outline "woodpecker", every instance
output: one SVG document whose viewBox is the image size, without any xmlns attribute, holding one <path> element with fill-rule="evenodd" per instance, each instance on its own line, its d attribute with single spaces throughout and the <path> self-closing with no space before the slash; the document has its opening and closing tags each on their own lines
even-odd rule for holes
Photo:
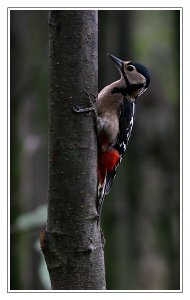
<svg viewBox="0 0 190 300">
<path fill-rule="evenodd" d="M 100 216 L 105 195 L 109 193 L 114 179 L 115 178 L 117 169 L 120 164 L 127 147 L 131 134 L 135 118 L 135 107 L 137 98 L 145 92 L 149 85 L 150 81 L 150 77 L 148 69 L 141 64 L 130 61 L 124 61 L 111 54 L 108 54 L 120 72 L 120 79 L 106 86 L 99 93 L 96 102 L 89 108 L 83 109 L 76 107 L 75 111 L 80 112 L 95 111 L 97 121 L 98 143 L 98 210 L 99 216 Z"/>
</svg>

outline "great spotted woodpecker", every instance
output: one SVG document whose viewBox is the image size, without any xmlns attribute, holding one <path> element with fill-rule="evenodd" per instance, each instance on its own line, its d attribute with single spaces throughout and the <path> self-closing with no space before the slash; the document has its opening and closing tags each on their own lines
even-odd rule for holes
<svg viewBox="0 0 190 300">
<path fill-rule="evenodd" d="M 147 68 L 140 64 L 129 61 L 124 61 L 110 54 L 108 55 L 114 62 L 119 70 L 121 76 L 120 79 L 103 88 L 98 95 L 97 100 L 92 107 L 83 109 L 74 107 L 76 112 L 85 112 L 94 110 L 96 115 L 97 121 L 98 143 L 98 177 L 99 181 L 98 190 L 98 213 L 101 214 L 102 205 L 105 195 L 109 192 L 116 174 L 117 169 L 121 161 L 128 144 L 133 126 L 135 117 L 135 108 L 136 100 L 141 94 L 145 92 L 150 82 L 150 76 Z"/>
</svg>

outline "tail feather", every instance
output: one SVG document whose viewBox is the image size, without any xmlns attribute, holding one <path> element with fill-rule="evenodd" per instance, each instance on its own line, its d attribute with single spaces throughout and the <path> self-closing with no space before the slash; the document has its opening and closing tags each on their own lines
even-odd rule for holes
<svg viewBox="0 0 190 300">
<path fill-rule="evenodd" d="M 100 222 L 102 209 L 105 196 L 105 195 L 106 179 L 106 177 L 103 183 L 104 184 L 100 184 L 99 182 L 98 191 L 98 200 L 97 211 L 99 216 L 98 220 L 98 224 Z"/>
<path fill-rule="evenodd" d="M 116 167 L 112 172 L 108 172 L 108 173 L 106 177 L 106 181 L 105 190 L 104 189 L 105 194 L 108 194 L 112 186 L 114 179 L 116 175 Z"/>
</svg>

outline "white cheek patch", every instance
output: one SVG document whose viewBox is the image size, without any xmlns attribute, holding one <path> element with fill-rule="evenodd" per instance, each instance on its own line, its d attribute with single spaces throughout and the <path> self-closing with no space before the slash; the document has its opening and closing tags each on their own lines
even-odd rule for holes
<svg viewBox="0 0 190 300">
<path fill-rule="evenodd" d="M 146 79 L 143 75 L 139 73 L 135 70 L 131 72 L 126 70 L 125 71 L 127 78 L 131 85 L 132 84 L 144 84 L 146 83 Z"/>
</svg>

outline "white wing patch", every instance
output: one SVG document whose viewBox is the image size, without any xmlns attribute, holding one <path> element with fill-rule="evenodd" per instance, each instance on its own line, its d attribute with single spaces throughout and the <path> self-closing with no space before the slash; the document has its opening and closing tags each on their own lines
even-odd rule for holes
<svg viewBox="0 0 190 300">
<path fill-rule="evenodd" d="M 105 194 L 109 193 L 110 189 L 111 189 L 112 183 L 116 175 L 117 168 L 118 168 L 122 160 L 123 155 L 126 150 L 131 134 L 133 126 L 135 119 L 135 103 L 129 103 L 133 105 L 131 107 L 127 106 L 124 111 L 123 114 L 122 116 L 121 113 L 120 111 L 120 119 L 122 117 L 124 123 L 122 124 L 120 128 L 121 130 L 121 134 L 118 140 L 116 146 L 115 144 L 115 149 L 119 152 L 120 156 L 120 158 L 117 164 L 112 172 L 107 174 L 106 181 L 106 185 L 104 190 Z M 124 122 L 127 121 L 126 123 Z"/>
</svg>

